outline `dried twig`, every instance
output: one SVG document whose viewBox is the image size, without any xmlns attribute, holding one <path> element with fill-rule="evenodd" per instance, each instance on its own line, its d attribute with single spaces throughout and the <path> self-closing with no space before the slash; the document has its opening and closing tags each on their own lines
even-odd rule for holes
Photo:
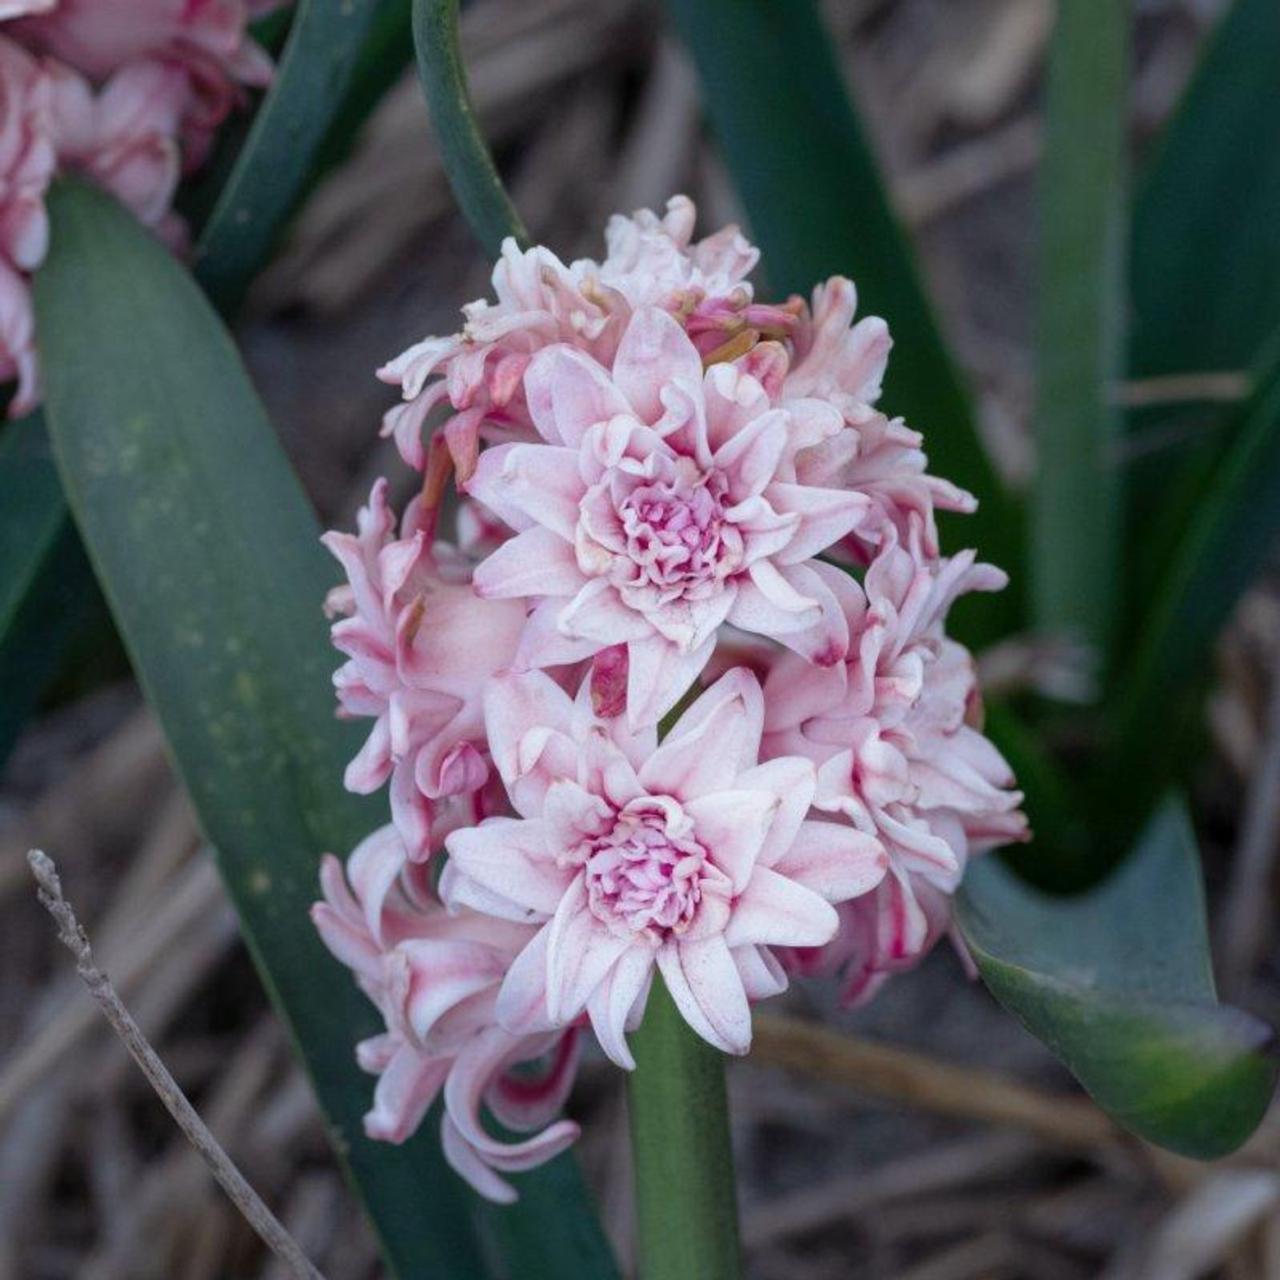
<svg viewBox="0 0 1280 1280">
<path fill-rule="evenodd" d="M 292 1274 L 305 1280 L 324 1280 L 237 1168 L 231 1162 L 149 1043 L 101 970 L 95 965 L 88 937 L 65 898 L 53 860 L 39 850 L 31 850 L 27 859 L 39 887 L 39 899 L 56 921 L 60 939 L 76 958 L 77 972 L 165 1106 L 244 1217 L 267 1246 L 288 1266 Z"/>
<path fill-rule="evenodd" d="M 104 929 L 104 950 L 113 957 L 113 965 L 121 990 L 129 990 L 156 965 L 163 953 L 220 903 L 220 893 L 216 870 L 208 858 L 193 863 L 161 907 L 143 924 L 135 923 L 136 933 L 118 948 L 111 946 L 113 929 Z M 0 1069 L 0 1122 L 26 1098 L 27 1092 L 95 1026 L 91 1007 L 73 1002 L 64 1004 Z"/>
<path fill-rule="evenodd" d="M 1237 993 L 1268 943 L 1272 899 L 1269 884 L 1280 847 L 1280 659 L 1272 672 L 1272 686 L 1267 708 L 1263 750 L 1251 780 L 1229 888 L 1218 919 L 1218 938 L 1222 951 L 1220 979 L 1225 994 Z"/>
<path fill-rule="evenodd" d="M 1207 371 L 1154 377 L 1117 383 L 1112 390 L 1112 403 L 1124 408 L 1158 407 L 1167 405 L 1205 403 L 1235 403 L 1247 397 L 1252 386 L 1248 373 L 1235 371 Z"/>
<path fill-rule="evenodd" d="M 1117 1149 L 1121 1141 L 1120 1131 L 1094 1105 L 1084 1099 L 1052 1094 L 1025 1086 L 995 1073 L 942 1063 L 913 1052 L 862 1040 L 796 1019 L 774 1015 L 757 1015 L 753 1035 L 753 1059 L 758 1063 L 768 1063 L 936 1113 L 1009 1125 L 1035 1134 L 1060 1146 L 1093 1151 Z"/>
</svg>

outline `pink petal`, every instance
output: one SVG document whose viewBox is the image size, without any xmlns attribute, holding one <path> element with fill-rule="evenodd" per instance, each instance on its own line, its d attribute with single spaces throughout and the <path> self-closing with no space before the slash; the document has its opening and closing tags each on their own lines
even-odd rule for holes
<svg viewBox="0 0 1280 1280">
<path fill-rule="evenodd" d="M 441 1121 L 441 1149 L 449 1166 L 479 1194 L 492 1202 L 502 1205 L 515 1204 L 519 1197 L 514 1188 L 488 1165 L 466 1141 L 447 1114 Z"/>
<path fill-rule="evenodd" d="M 348 765 L 344 774 L 344 785 L 347 790 L 357 794 L 371 794 L 380 788 L 391 774 L 392 764 L 390 745 L 390 726 L 387 717 L 379 717 L 359 753 Z"/>
<path fill-rule="evenodd" d="M 490 988 L 496 988 L 503 979 L 507 968 L 506 957 L 490 947 L 460 939 L 409 939 L 399 944 L 396 951 L 407 959 L 411 976 L 410 993 L 405 1012 L 409 1024 L 419 1041 L 424 1041 L 437 1021 L 446 1013 L 471 996 Z"/>
<path fill-rule="evenodd" d="M 595 424 L 632 411 L 623 395 L 605 370 L 589 356 L 567 345 L 557 344 L 539 351 L 532 359 L 524 379 L 525 393 L 534 427 L 548 444 L 578 447 L 586 430 Z"/>
<path fill-rule="evenodd" d="M 585 489 L 578 473 L 578 456 L 576 450 L 542 444 L 517 444 L 496 449 L 488 450 L 481 457 L 475 474 L 467 487 L 469 493 L 497 512 L 517 508 L 534 522 L 552 530 L 571 544 L 578 521 L 578 511 Z"/>
<path fill-rule="evenodd" d="M 748 945 L 731 949 L 731 954 L 737 967 L 748 1001 L 755 1002 L 775 996 L 786 990 L 789 984 L 786 973 L 771 951 L 764 947 Z"/>
<path fill-rule="evenodd" d="M 573 664 L 591 657 L 599 650 L 599 642 L 592 639 L 574 638 L 565 635 L 559 628 L 559 618 L 564 606 L 564 597 L 549 597 L 539 602 L 527 617 L 514 663 L 516 669 L 523 670 Z"/>
<path fill-rule="evenodd" d="M 552 738 L 571 739 L 574 714 L 573 702 L 560 686 L 541 671 L 496 677 L 485 690 L 484 703 L 486 735 L 493 761 L 509 791 L 517 781 L 534 771 Z M 526 816 L 541 813 L 541 795 L 551 778 L 547 777 L 536 795 L 530 798 L 537 804 Z M 560 776 L 576 776 L 573 760 L 565 761 L 569 772 Z"/>
<path fill-rule="evenodd" d="M 563 1025 L 572 1022 L 582 1012 L 591 996 L 613 966 L 629 948 L 639 944 L 608 931 L 588 909 L 584 876 L 579 875 L 562 899 L 548 930 L 547 961 L 548 965 L 547 1002 L 548 1012 L 553 1021 Z"/>
<path fill-rule="evenodd" d="M 738 598 L 727 620 L 733 625 L 771 637 L 816 665 L 830 666 L 841 661 L 848 651 L 849 636 L 848 624 L 838 596 L 828 581 L 829 575 L 842 574 L 842 570 L 817 562 L 787 566 L 779 572 L 766 562 L 758 562 L 751 567 L 751 581 L 741 582 Z"/>
<path fill-rule="evenodd" d="M 536 523 L 521 504 L 513 499 L 504 480 L 505 459 L 519 446 L 513 442 L 488 447 L 478 458 L 475 469 L 465 484 L 466 495 L 476 500 L 503 524 L 518 532 L 532 527 Z"/>
<path fill-rule="evenodd" d="M 757 864 L 748 886 L 734 904 L 732 916 L 724 935 L 725 942 L 734 947 L 746 944 L 790 946 L 820 946 L 830 941 L 838 931 L 839 919 L 833 907 L 824 898 L 787 877 Z"/>
<path fill-rule="evenodd" d="M 644 616 L 624 604 L 612 584 L 602 578 L 595 578 L 583 584 L 579 574 L 580 588 L 572 601 L 563 607 L 557 619 L 557 626 L 561 633 L 573 639 L 584 639 L 599 647 L 610 647 L 632 641 L 641 641 L 652 634 L 652 626 Z"/>
<path fill-rule="evenodd" d="M 443 1085 L 451 1064 L 451 1059 L 426 1056 L 406 1045 L 399 1048 L 381 1075 L 375 1088 L 373 1107 L 364 1117 L 364 1132 L 371 1138 L 396 1144 L 403 1143 L 416 1131 Z"/>
<path fill-rule="evenodd" d="M 674 756 L 678 742 L 693 737 L 700 743 L 707 743 L 707 725 L 714 725 L 727 739 L 728 757 L 719 754 L 717 767 L 704 783 L 686 786 L 668 793 L 694 795 L 703 791 L 728 787 L 742 770 L 756 764 L 763 721 L 763 696 L 756 678 L 746 668 L 734 668 L 723 675 L 690 705 L 671 728 L 659 750 L 670 746 Z M 681 784 L 658 764 L 652 762 L 645 768 L 655 772 L 645 774 L 646 779 L 664 777 L 673 787 Z"/>
<path fill-rule="evenodd" d="M 475 827 L 454 830 L 445 840 L 450 857 L 469 878 L 525 909 L 531 922 L 554 914 L 573 878 L 572 869 L 559 867 L 546 850 L 544 825 L 540 822 L 492 816 Z"/>
<path fill-rule="evenodd" d="M 515 958 L 501 986 L 496 1003 L 496 1016 L 500 1025 L 513 1034 L 521 1035 L 550 1030 L 556 1026 L 547 1009 L 547 982 L 548 970 L 547 953 L 550 924 L 542 927 Z"/>
<path fill-rule="evenodd" d="M 476 593 L 483 598 L 498 599 L 528 596 L 572 596 L 583 586 L 584 578 L 577 564 L 572 545 L 550 529 L 539 526 L 520 533 L 497 548 L 475 570 L 473 583 Z"/>
<path fill-rule="evenodd" d="M 759 853 L 781 804 L 777 796 L 767 791 L 754 791 L 737 789 L 702 795 L 686 802 L 685 810 L 693 820 L 696 837 L 710 852 L 713 862 L 731 879 L 734 894 L 741 893 L 751 878 Z"/>
<path fill-rule="evenodd" d="M 626 1029 L 637 1021 L 637 1009 L 642 1014 L 653 970 L 653 953 L 646 947 L 633 947 L 621 956 L 603 981 L 596 987 L 587 1004 L 587 1011 L 594 1031 L 602 1049 L 614 1063 L 626 1070 L 634 1070 L 635 1062 L 625 1038 Z"/>
<path fill-rule="evenodd" d="M 581 1037 L 577 1028 L 552 1037 L 550 1062 L 538 1063 L 538 1070 L 507 1071 L 496 1078 L 485 1095 L 485 1100 L 494 1116 L 506 1128 L 520 1132 L 529 1132 L 549 1124 L 562 1109 L 572 1088 L 581 1054 Z"/>
<path fill-rule="evenodd" d="M 750 422 L 722 445 L 715 453 L 714 466 L 729 475 L 731 500 L 736 503 L 760 494 L 774 479 L 780 460 L 788 442 L 789 415 L 784 410 L 769 410 Z"/>
<path fill-rule="evenodd" d="M 613 381 L 638 417 L 650 425 L 657 423 L 664 414 L 661 390 L 672 383 L 695 395 L 701 413 L 703 374 L 700 356 L 681 325 L 666 311 L 655 307 L 645 307 L 636 312 L 623 335 L 613 364 Z"/>
<path fill-rule="evenodd" d="M 817 785 L 816 770 L 808 759 L 793 756 L 775 759 L 741 773 L 736 784 L 738 788 L 760 792 L 776 797 L 777 807 L 767 834 L 757 856 L 763 866 L 773 866 L 793 842 L 814 799 Z M 745 880 L 735 884 L 735 891 L 740 892 Z"/>
<path fill-rule="evenodd" d="M 667 942 L 657 952 L 658 966 L 671 996 L 681 1014 L 694 1031 L 723 1052 L 741 1055 L 749 1050 L 751 1039 L 751 1017 L 742 981 L 724 937 L 717 936 L 694 942 Z"/>
<path fill-rule="evenodd" d="M 568 1121 L 560 1121 L 536 1136 L 518 1143 L 504 1143 L 490 1136 L 482 1127 L 479 1114 L 482 1097 L 496 1072 L 520 1050 L 520 1041 L 497 1028 L 475 1037 L 459 1054 L 445 1082 L 444 1095 L 447 1114 L 464 1140 L 486 1164 L 505 1172 L 521 1171 L 548 1161 L 572 1144 L 579 1132 L 578 1125 Z"/>
<path fill-rule="evenodd" d="M 888 856 L 881 842 L 875 837 L 843 824 L 810 820 L 803 823 L 790 846 L 774 865 L 774 870 L 820 895 L 829 902 L 839 902 L 858 897 L 874 888 L 884 877 L 888 863 Z"/>
<path fill-rule="evenodd" d="M 781 564 L 796 564 L 817 555 L 831 547 L 865 520 L 871 508 L 871 500 L 864 494 L 842 490 L 817 488 L 807 485 L 774 482 L 765 495 L 776 512 L 800 514 L 800 524 L 785 548 L 778 554 L 777 561 Z"/>
<path fill-rule="evenodd" d="M 627 718 L 633 730 L 655 725 L 679 702 L 710 659 L 715 647 L 715 636 L 689 654 L 682 653 L 677 646 L 658 636 L 633 641 L 628 644 L 628 675 Z"/>
</svg>

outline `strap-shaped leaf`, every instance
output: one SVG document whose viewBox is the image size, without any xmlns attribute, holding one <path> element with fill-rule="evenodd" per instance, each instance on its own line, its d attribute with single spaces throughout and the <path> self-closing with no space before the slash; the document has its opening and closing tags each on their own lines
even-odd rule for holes
<svg viewBox="0 0 1280 1280">
<path fill-rule="evenodd" d="M 1162 138 L 1137 194 L 1130 240 L 1130 375 L 1139 378 L 1253 369 L 1280 322 L 1280 82 L 1280 7 L 1271 0 L 1236 0 L 1210 38 L 1201 62 Z M 1127 585 L 1130 608 L 1126 644 L 1148 610 L 1167 558 L 1167 549 L 1187 528 L 1208 478 L 1230 444 L 1238 418 L 1219 404 L 1141 409 L 1128 415 L 1128 428 L 1141 462 L 1127 468 L 1131 563 Z"/>
<path fill-rule="evenodd" d="M 413 30 L 421 80 L 451 188 L 478 242 L 490 257 L 498 257 L 503 239 L 512 236 L 523 246 L 528 243 L 528 234 L 501 181 L 477 121 L 470 100 L 459 40 L 457 0 L 413 0 Z"/>
<path fill-rule="evenodd" d="M 1111 401 L 1112 382 L 1121 367 L 1122 261 L 1129 11 L 1112 0 L 1079 0 L 1059 7 L 1049 66 L 1045 158 L 1040 177 L 1041 241 L 1039 258 L 1038 399 L 1035 421 L 1037 464 L 1031 511 L 1032 604 L 1035 624 L 1046 632 L 1074 634 L 1104 650 L 1111 633 L 1120 564 L 1120 506 L 1113 445 L 1117 424 Z"/>
<path fill-rule="evenodd" d="M 1248 368 L 1254 363 L 1280 312 L 1280 130 L 1280 7 L 1271 0 L 1237 0 L 1215 32 L 1193 80 L 1163 136 L 1135 204 L 1131 252 L 1132 301 L 1131 372 L 1137 376 Z"/>
<path fill-rule="evenodd" d="M 1219 1004 L 1214 990 L 1195 837 L 1183 805 L 1170 801 L 1159 810 L 1130 858 L 1100 887 L 1076 899 L 1049 898 L 1027 887 L 996 859 L 980 859 L 971 866 L 957 900 L 957 919 L 982 976 L 999 1001 L 1068 1066 L 1101 1107 L 1132 1132 L 1182 1154 L 1209 1160 L 1236 1150 L 1254 1130 L 1268 1105 L 1276 1078 L 1271 1029 L 1243 1011 Z"/>
<path fill-rule="evenodd" d="M 845 274 L 857 281 L 861 310 L 887 318 L 895 338 L 882 405 L 925 433 L 932 470 L 978 495 L 980 512 L 950 524 L 947 536 L 959 546 L 972 546 L 1013 573 L 1013 587 L 962 618 L 968 637 L 985 639 L 1009 629 L 1016 615 L 1023 541 L 1020 522 L 979 438 L 971 400 L 949 355 L 922 283 L 906 236 L 891 207 L 873 153 L 849 100 L 832 48 L 812 0 L 669 0 L 669 8 L 698 65 L 706 106 L 763 256 L 763 267 L 774 291 L 806 293 L 830 274 Z"/>
<path fill-rule="evenodd" d="M 613 1275 L 573 1165 L 527 1175 L 528 1202 L 511 1210 L 483 1210 L 442 1162 L 432 1123 L 403 1148 L 369 1142 L 359 1120 L 369 1103 L 372 1082 L 353 1063 L 353 1040 L 373 1030 L 373 1010 L 316 937 L 307 915 L 322 851 L 344 851 L 386 817 L 384 799 L 357 799 L 341 790 L 341 769 L 358 745 L 359 730 L 333 718 L 328 688 L 333 661 L 319 604 L 335 577 L 320 546 L 315 521 L 225 330 L 196 285 L 168 253 L 104 195 L 84 186 L 60 182 L 50 195 L 53 251 L 35 279 L 38 328 L 47 381 L 47 415 L 66 492 L 141 681 L 158 715 L 219 861 L 259 970 L 298 1042 L 332 1129 L 400 1277 L 486 1275 L 476 1214 L 492 1214 L 482 1236 L 502 1238 L 509 1222 L 529 1221 L 520 1256 L 497 1261 L 506 1275 Z M 569 1239 L 577 1246 L 572 1265 L 563 1256 Z"/>
<path fill-rule="evenodd" d="M 25 720 L 58 667 L 79 627 L 102 606 L 64 499 L 43 422 L 38 413 L 25 420 L 8 424 L 0 436 L 0 691 L 0 763 L 6 757 Z"/>
<path fill-rule="evenodd" d="M 1139 810 L 1154 802 L 1181 762 L 1180 749 L 1185 746 L 1188 709 L 1205 682 L 1210 646 L 1241 596 L 1260 573 L 1280 539 L 1280 341 L 1262 364 L 1249 399 L 1238 411 L 1231 428 L 1231 444 L 1205 483 L 1193 516 L 1180 541 L 1166 551 L 1162 578 L 1130 657 L 1118 680 L 1113 751 L 1104 773 L 1105 802 Z"/>
<path fill-rule="evenodd" d="M 299 0 L 272 88 L 261 103 L 244 144 L 200 238 L 195 266 L 199 280 L 221 310 L 234 306 L 251 278 L 265 263 L 286 218 L 292 213 L 311 178 L 314 162 L 357 71 L 363 42 L 385 5 L 395 0 Z"/>
</svg>

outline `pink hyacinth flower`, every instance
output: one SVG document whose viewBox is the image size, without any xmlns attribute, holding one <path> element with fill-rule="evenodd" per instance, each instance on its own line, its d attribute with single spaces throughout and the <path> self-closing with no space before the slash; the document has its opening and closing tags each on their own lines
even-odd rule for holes
<svg viewBox="0 0 1280 1280">
<path fill-rule="evenodd" d="M 556 1156 L 576 1139 L 579 1127 L 567 1120 L 554 1121 L 571 1087 L 578 1061 L 576 1030 L 519 1037 L 499 1028 L 493 1013 L 499 985 L 533 929 L 467 911 L 449 914 L 434 897 L 424 868 L 409 861 L 395 828 L 385 827 L 367 838 L 350 856 L 345 875 L 338 859 L 326 856 L 320 873 L 324 899 L 312 909 L 312 918 L 330 951 L 352 970 L 360 986 L 382 1014 L 387 1030 L 357 1046 L 357 1061 L 378 1078 L 372 1107 L 363 1121 L 368 1137 L 400 1144 L 417 1130 L 434 1100 L 443 1092 L 442 1144 L 448 1162 L 482 1194 L 504 1204 L 517 1198 L 513 1189 L 500 1175 L 534 1167 Z M 483 1104 L 508 1128 L 535 1135 L 518 1143 L 504 1143 L 485 1131 L 479 1114 Z M 512 1066 L 537 1063 L 540 1069 L 512 1074 Z"/>
<path fill-rule="evenodd" d="M 855 321 L 858 294 L 852 280 L 835 276 L 814 290 L 811 309 L 802 310 L 792 334 L 792 360 L 781 385 L 780 399 L 817 397 L 837 408 L 848 428 L 813 447 L 797 462 L 798 478 L 808 484 L 851 488 L 867 495 L 873 502 L 872 517 L 846 540 L 846 549 L 857 563 L 866 563 L 875 552 L 883 528 L 891 524 L 900 541 L 905 541 L 912 524 L 918 525 L 926 554 L 938 555 L 935 510 L 970 513 L 977 508 L 975 498 L 948 482 L 928 473 L 921 434 L 876 410 L 892 343 L 885 321 L 875 316 Z"/>
<path fill-rule="evenodd" d="M 485 705 L 490 747 L 519 818 L 497 818 L 451 833 L 440 892 L 456 910 L 467 907 L 539 928 L 509 970 L 498 999 L 498 1017 L 512 1034 L 546 1032 L 572 1024 L 585 1013 L 608 1056 L 626 1068 L 635 1066 L 624 1033 L 639 1024 L 655 967 L 690 1027 L 725 1052 L 745 1053 L 751 1041 L 750 1001 L 775 994 L 786 986 L 772 946 L 821 946 L 836 932 L 837 918 L 832 904 L 872 890 L 885 871 L 880 843 L 847 826 L 805 820 L 816 785 L 811 764 L 801 758 L 756 763 L 765 708 L 759 684 L 748 672 L 736 669 L 723 677 L 687 709 L 660 746 L 652 727 L 632 733 L 622 720 L 602 721 L 593 714 L 586 683 L 575 702 L 542 672 L 496 680 Z"/>
<path fill-rule="evenodd" d="M 53 136 L 52 87 L 48 74 L 30 54 L 10 40 L 0 36 L 0 254 L 19 271 L 32 271 L 42 262 L 47 251 L 49 231 L 43 198 L 58 164 Z"/>
<path fill-rule="evenodd" d="M 480 441 L 532 437 L 533 425 L 523 389 L 523 374 L 532 356 L 551 344 L 566 343 L 609 365 L 632 315 L 641 307 L 660 306 L 678 319 L 704 355 L 755 326 L 753 335 L 785 333 L 796 319 L 793 307 L 758 306 L 746 278 L 760 256 L 733 225 L 699 241 L 692 239 L 697 210 L 687 197 L 675 196 L 662 217 L 647 210 L 610 218 L 606 231 L 606 257 L 600 262 L 584 258 L 567 265 L 545 246 L 521 251 L 512 239 L 505 241 L 492 277 L 495 301 L 479 300 L 464 308 L 465 327 L 454 336 L 425 338 L 379 370 L 379 378 L 400 388 L 404 401 L 384 418 L 384 434 L 393 436 L 406 462 L 421 470 L 427 463 L 422 436 L 429 413 L 439 406 L 452 410 L 441 430 L 464 483 L 474 467 Z"/>
<path fill-rule="evenodd" d="M 217 127 L 242 97 L 244 87 L 262 88 L 271 82 L 272 60 L 247 34 L 250 18 L 276 5 L 233 0 L 61 0 L 13 23 L 11 33 L 30 48 L 52 55 L 100 84 L 126 65 L 144 59 L 181 68 L 191 87 L 183 117 L 184 153 L 189 170 L 202 163 Z"/>
<path fill-rule="evenodd" d="M 53 86 L 54 133 L 60 167 L 82 173 L 117 197 L 144 225 L 154 228 L 175 249 L 185 242 L 185 225 L 170 210 L 182 168 L 177 132 L 191 98 L 187 76 L 175 66 L 149 61 L 132 62 L 114 73 L 98 91 L 72 69 L 50 61 L 49 72 Z"/>
<path fill-rule="evenodd" d="M 30 411 L 39 402 L 39 379 L 30 288 L 26 275 L 42 263 L 48 248 L 49 230 L 44 197 L 56 168 L 51 79 L 35 59 L 13 42 L 0 36 L 0 382 L 18 381 L 18 389 L 9 406 L 10 417 L 19 417 Z"/>
<path fill-rule="evenodd" d="M 677 702 L 709 660 L 721 623 L 771 637 L 820 665 L 843 659 L 849 636 L 832 587 L 841 571 L 810 560 L 860 523 L 870 508 L 866 495 L 796 482 L 795 459 L 801 450 L 843 429 L 839 413 L 820 401 L 797 399 L 775 408 L 758 379 L 732 364 L 716 364 L 704 372 L 697 348 L 675 319 L 658 308 L 637 311 L 625 332 L 610 370 L 567 344 L 547 348 L 534 357 L 525 376 L 525 393 L 540 443 L 499 445 L 483 452 L 467 489 L 518 533 L 476 569 L 475 590 L 488 599 L 538 597 L 517 660 L 524 666 L 541 667 L 576 661 L 621 644 L 627 654 L 627 711 L 634 725 L 654 724 Z"/>
<path fill-rule="evenodd" d="M 920 957 L 940 934 L 937 894 L 953 893 L 970 855 L 1030 837 L 1010 768 L 980 729 L 980 699 L 971 655 L 943 632 L 946 612 L 958 594 L 1001 589 L 1006 575 L 989 565 L 975 564 L 972 551 L 939 562 L 923 555 L 918 524 L 911 550 L 899 545 L 890 526 L 883 549 L 867 571 L 864 588 L 848 578 L 840 595 L 852 641 L 846 661 L 826 670 L 800 664 L 789 654 L 780 655 L 766 679 L 765 755 L 806 756 L 818 767 L 817 809 L 838 815 L 884 842 L 891 866 L 876 903 L 847 914 L 850 929 L 863 929 L 862 939 L 837 941 L 837 948 L 853 943 L 858 967 L 870 964 L 871 972 L 893 971 Z"/>
<path fill-rule="evenodd" d="M 469 567 L 447 547 L 432 542 L 431 522 L 416 499 L 407 511 L 400 530 L 386 501 L 386 480 L 379 480 L 359 514 L 357 534 L 327 533 L 322 541 L 344 567 L 349 583 L 329 595 L 329 612 L 340 616 L 332 629 L 333 644 L 349 658 L 334 676 L 340 708 L 349 717 L 374 717 L 374 726 L 362 750 L 347 769 L 347 789 L 369 794 L 390 779 L 393 818 L 415 860 L 438 848 L 442 799 L 457 797 L 450 820 L 477 820 L 484 812 L 483 788 L 489 773 L 485 754 L 482 697 L 490 678 L 510 665 L 526 623 L 523 603 L 479 601 L 468 583 Z"/>
</svg>

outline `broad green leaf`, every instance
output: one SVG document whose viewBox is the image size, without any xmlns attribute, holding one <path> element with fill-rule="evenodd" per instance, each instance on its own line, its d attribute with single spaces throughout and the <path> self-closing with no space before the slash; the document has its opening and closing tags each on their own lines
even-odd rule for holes
<svg viewBox="0 0 1280 1280">
<path fill-rule="evenodd" d="M 98 593 L 64 499 L 43 423 L 39 414 L 7 425 L 0 436 L 0 691 L 0 764 L 5 759 L 26 719 L 59 666 L 80 626 L 100 608 Z"/>
<path fill-rule="evenodd" d="M 291 214 L 310 180 L 315 161 L 357 71 L 361 49 L 386 0 L 299 0 L 274 82 L 257 111 L 247 137 L 200 238 L 195 263 L 196 275 L 217 307 L 232 309 L 253 276 L 265 263 L 286 218 Z"/>
<path fill-rule="evenodd" d="M 1118 417 L 1111 403 L 1112 383 L 1122 364 L 1122 259 L 1128 70 L 1128 9 L 1109 0 L 1079 0 L 1059 7 L 1049 66 L 1045 153 L 1040 179 L 1041 238 L 1039 259 L 1038 400 L 1035 417 L 1037 464 L 1031 507 L 1032 618 L 1042 631 L 1076 635 L 1104 651 L 1111 634 L 1120 563 L 1119 475 L 1112 458 Z"/>
<path fill-rule="evenodd" d="M 875 157 L 850 102 L 831 45 L 812 0 L 670 0 L 668 6 L 695 59 L 702 80 L 704 101 L 763 257 L 762 268 L 776 294 L 809 293 L 817 282 L 837 273 L 857 281 L 861 311 L 885 316 L 895 339 L 882 403 L 888 412 L 901 415 L 924 434 L 932 470 L 973 492 L 982 503 L 976 516 L 944 521 L 951 546 L 972 546 L 1011 572 L 1014 586 L 997 599 L 984 599 L 978 609 L 960 611 L 968 639 L 989 639 L 1016 626 L 1023 547 L 1019 515 L 996 474 L 979 437 L 972 402 L 949 355 L 920 278 L 908 240 L 891 207 Z"/>
<path fill-rule="evenodd" d="M 343 852 L 385 818 L 385 798 L 356 799 L 341 788 L 342 768 L 359 744 L 359 728 L 334 719 L 328 690 L 333 663 L 320 604 L 335 575 L 317 541 L 318 527 L 223 326 L 192 280 L 161 246 L 103 194 L 64 181 L 51 191 L 52 251 L 34 282 L 39 336 L 47 381 L 47 416 L 65 489 L 137 672 L 158 715 L 218 860 L 264 982 L 295 1035 L 330 1126 L 400 1277 L 482 1277 L 481 1238 L 496 1234 L 492 1218 L 537 1216 L 546 1254 L 504 1259 L 505 1274 L 566 1275 L 557 1237 L 584 1230 L 581 1184 L 572 1165 L 526 1176 L 532 1208 L 483 1209 L 444 1165 L 431 1121 L 403 1148 L 369 1142 L 359 1120 L 370 1101 L 371 1081 L 354 1065 L 353 1042 L 374 1029 L 374 1011 L 316 937 L 307 915 L 323 850 Z M 572 1271 L 589 1278 L 614 1274 L 602 1261 Z"/>
<path fill-rule="evenodd" d="M 477 240 L 491 257 L 497 257 L 503 239 L 512 235 L 521 246 L 529 243 L 527 233 L 499 178 L 470 102 L 458 33 L 458 0 L 413 0 L 413 30 L 420 76 L 445 167 L 453 192 Z"/>
<path fill-rule="evenodd" d="M 1214 1159 L 1237 1149 L 1255 1129 L 1271 1099 L 1276 1077 L 1271 1030 L 1252 1016 L 1218 1002 L 1213 981 L 1196 842 L 1184 807 L 1169 801 L 1156 814 L 1132 855 L 1102 886 L 1076 899 L 1049 898 L 1025 886 L 995 859 L 980 859 L 970 867 L 957 899 L 957 919 L 980 973 L 998 1000 L 1069 1067 L 1099 1105 L 1124 1127 L 1157 1144 L 1197 1159 Z"/>
</svg>

